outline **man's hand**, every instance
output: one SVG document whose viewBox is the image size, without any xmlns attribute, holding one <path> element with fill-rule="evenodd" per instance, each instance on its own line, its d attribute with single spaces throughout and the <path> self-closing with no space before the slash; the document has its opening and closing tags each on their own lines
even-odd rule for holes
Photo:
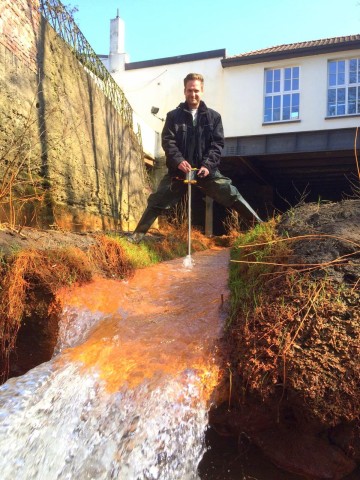
<svg viewBox="0 0 360 480">
<path fill-rule="evenodd" d="M 182 172 L 186 173 L 190 172 L 192 168 L 190 164 L 185 160 L 183 160 L 178 166 L 178 170 L 179 168 Z"/>
<path fill-rule="evenodd" d="M 198 177 L 203 178 L 207 177 L 209 175 L 209 171 L 206 167 L 202 166 L 199 170 L 197 174 Z"/>
</svg>

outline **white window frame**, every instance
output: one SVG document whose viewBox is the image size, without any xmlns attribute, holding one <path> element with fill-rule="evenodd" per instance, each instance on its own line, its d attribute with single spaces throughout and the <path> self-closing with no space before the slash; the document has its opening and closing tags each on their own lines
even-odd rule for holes
<svg viewBox="0 0 360 480">
<path fill-rule="evenodd" d="M 360 58 L 354 57 L 346 59 L 336 59 L 328 61 L 327 90 L 327 117 L 347 116 L 360 114 Z"/>
<path fill-rule="evenodd" d="M 282 122 L 300 121 L 300 66 L 289 66 L 280 68 L 270 68 L 264 70 L 264 102 L 263 123 L 268 124 Z"/>
</svg>

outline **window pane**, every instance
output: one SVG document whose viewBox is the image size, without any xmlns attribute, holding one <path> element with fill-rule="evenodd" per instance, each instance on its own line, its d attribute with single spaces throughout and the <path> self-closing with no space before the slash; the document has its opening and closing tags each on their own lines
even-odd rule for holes
<svg viewBox="0 0 360 480">
<path fill-rule="evenodd" d="M 299 90 L 299 80 L 300 79 L 296 78 L 294 80 L 293 78 L 292 86 L 292 90 Z"/>
<path fill-rule="evenodd" d="M 345 105 L 338 105 L 337 111 L 337 115 L 345 115 Z"/>
<path fill-rule="evenodd" d="M 280 108 L 281 102 L 281 96 L 277 95 L 279 96 L 274 96 L 273 99 L 273 107 L 274 109 L 279 108 Z"/>
<path fill-rule="evenodd" d="M 272 97 L 266 97 L 265 100 L 265 107 L 264 118 L 264 122 L 268 122 L 272 120 Z"/>
<path fill-rule="evenodd" d="M 337 63 L 338 67 L 337 84 L 340 85 L 344 85 L 345 83 L 345 61 L 338 61 Z"/>
<path fill-rule="evenodd" d="M 290 118 L 290 107 L 284 107 L 283 110 L 283 120 L 289 120 Z"/>
<path fill-rule="evenodd" d="M 291 80 L 291 68 L 285 68 L 284 72 L 284 76 L 285 80 Z"/>
<path fill-rule="evenodd" d="M 290 91 L 291 89 L 291 80 L 289 79 L 290 80 L 285 80 L 284 85 L 284 91 Z"/>
<path fill-rule="evenodd" d="M 339 72 L 337 80 L 337 84 L 340 85 L 344 85 L 345 83 L 345 72 Z"/>
<path fill-rule="evenodd" d="M 293 94 L 292 97 L 292 101 L 291 118 L 294 119 L 299 118 L 299 103 L 300 95 L 298 94 Z"/>
<path fill-rule="evenodd" d="M 271 109 L 272 107 L 272 97 L 270 96 L 268 97 L 266 97 L 265 100 L 265 108 L 267 108 Z"/>
<path fill-rule="evenodd" d="M 348 103 L 348 114 L 355 114 L 356 112 L 356 103 L 354 102 L 352 103 Z"/>
<path fill-rule="evenodd" d="M 337 77 L 336 74 L 331 74 L 333 73 L 329 74 L 329 86 L 336 86 Z"/>
<path fill-rule="evenodd" d="M 283 96 L 283 107 L 290 107 L 290 102 L 291 96 L 288 94 L 287 94 Z"/>
<path fill-rule="evenodd" d="M 345 103 L 345 92 L 346 92 L 345 88 L 339 88 L 337 91 L 337 103 Z"/>
<path fill-rule="evenodd" d="M 357 83 L 357 72 L 355 71 L 350 71 L 349 74 L 349 82 L 350 84 L 355 83 Z"/>
<path fill-rule="evenodd" d="M 271 122 L 272 120 L 271 113 L 273 112 L 270 110 L 265 110 L 264 118 L 264 122 Z"/>
<path fill-rule="evenodd" d="M 331 104 L 330 106 L 329 104 L 328 112 L 328 116 L 335 116 L 336 114 L 336 108 L 335 104 Z"/>
<path fill-rule="evenodd" d="M 343 60 L 344 61 L 339 61 L 337 62 L 338 66 L 338 72 L 340 73 L 344 73 L 345 71 L 345 61 Z"/>
<path fill-rule="evenodd" d="M 272 72 L 274 72 L 274 83 L 273 92 L 280 92 L 280 79 L 281 75 L 280 69 L 276 69 Z"/>
<path fill-rule="evenodd" d="M 355 59 L 351 59 L 349 62 L 349 83 L 357 83 L 357 60 Z"/>
<path fill-rule="evenodd" d="M 356 98 L 356 87 L 350 87 L 348 90 L 348 102 L 355 102 Z"/>
<path fill-rule="evenodd" d="M 272 89 L 273 85 L 272 82 L 266 82 L 266 93 L 269 94 L 267 93 L 272 93 L 273 90 Z"/>
<path fill-rule="evenodd" d="M 273 70 L 266 70 L 265 73 L 265 78 L 267 82 L 272 82 L 273 80 Z"/>
<path fill-rule="evenodd" d="M 292 103 L 293 107 L 297 107 L 299 106 L 299 102 L 300 96 L 298 93 L 292 95 Z"/>
<path fill-rule="evenodd" d="M 299 67 L 293 67 L 293 78 L 299 79 Z"/>
<path fill-rule="evenodd" d="M 337 70 L 337 62 L 331 61 L 333 62 L 329 62 L 329 74 L 331 74 L 335 75 Z"/>
<path fill-rule="evenodd" d="M 274 109 L 273 114 L 273 121 L 280 121 L 280 108 L 278 109 Z"/>
<path fill-rule="evenodd" d="M 335 103 L 336 99 L 336 90 L 334 89 L 329 89 L 328 92 L 328 103 Z"/>
</svg>

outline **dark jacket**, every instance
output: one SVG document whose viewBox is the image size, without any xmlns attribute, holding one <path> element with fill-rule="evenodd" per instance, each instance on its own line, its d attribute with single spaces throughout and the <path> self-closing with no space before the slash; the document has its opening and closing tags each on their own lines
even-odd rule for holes
<svg viewBox="0 0 360 480">
<path fill-rule="evenodd" d="M 170 111 L 167 115 L 162 134 L 162 146 L 166 155 L 166 162 L 170 175 L 176 176 L 185 175 L 177 167 L 184 160 L 186 160 L 195 167 L 205 166 L 211 174 L 215 172 L 220 162 L 221 153 L 224 146 L 224 135 L 221 117 L 219 113 L 207 107 L 203 101 L 201 101 L 198 110 L 197 123 L 195 127 L 193 125 L 193 118 L 191 113 L 188 108 L 186 103 L 182 103 L 174 110 Z"/>
</svg>

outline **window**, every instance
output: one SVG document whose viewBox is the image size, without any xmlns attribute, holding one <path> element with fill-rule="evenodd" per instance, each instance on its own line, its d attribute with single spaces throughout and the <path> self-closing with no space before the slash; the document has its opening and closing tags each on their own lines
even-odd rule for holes
<svg viewBox="0 0 360 480">
<path fill-rule="evenodd" d="M 360 114 L 360 59 L 358 58 L 347 60 L 329 61 L 328 66 L 328 90 L 327 113 L 328 116 L 335 116 L 356 114 Z"/>
<path fill-rule="evenodd" d="M 299 120 L 299 105 L 300 101 L 299 84 L 299 67 L 289 67 L 281 69 L 269 69 L 265 70 L 265 94 L 264 117 L 264 123 L 295 120 Z"/>
</svg>

